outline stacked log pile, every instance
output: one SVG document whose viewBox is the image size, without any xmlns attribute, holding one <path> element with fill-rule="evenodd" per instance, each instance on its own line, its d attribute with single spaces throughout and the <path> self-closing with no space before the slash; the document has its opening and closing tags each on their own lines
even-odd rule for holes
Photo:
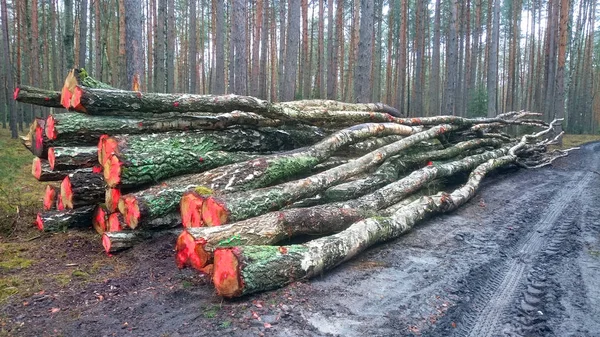
<svg viewBox="0 0 600 337">
<path fill-rule="evenodd" d="M 15 99 L 21 102 L 65 109 L 33 123 L 23 143 L 35 156 L 31 173 L 40 181 L 57 181 L 47 186 L 36 224 L 40 230 L 51 231 L 91 227 L 101 234 L 105 252 L 112 254 L 161 235 L 178 233 L 175 260 L 179 268 L 191 267 L 211 275 L 217 293 L 225 297 L 234 297 L 282 286 L 292 281 L 317 275 L 351 258 L 371 245 L 395 238 L 408 230 L 427 215 L 454 210 L 472 198 L 485 174 L 503 166 L 539 167 L 567 154 L 563 151 L 548 151 L 548 146 L 558 138 L 539 140 L 554 128 L 538 119 L 540 114 L 522 111 L 505 113 L 494 118 L 466 118 L 455 116 L 403 118 L 399 111 L 383 104 L 354 104 L 325 100 L 315 100 L 273 103 L 247 96 L 144 93 L 114 89 L 89 77 L 84 71 L 72 70 L 59 93 L 23 86 L 15 89 Z M 543 129 L 537 134 L 515 138 L 501 131 L 511 125 Z M 291 239 L 307 238 L 316 238 L 300 244 L 285 244 Z"/>
</svg>

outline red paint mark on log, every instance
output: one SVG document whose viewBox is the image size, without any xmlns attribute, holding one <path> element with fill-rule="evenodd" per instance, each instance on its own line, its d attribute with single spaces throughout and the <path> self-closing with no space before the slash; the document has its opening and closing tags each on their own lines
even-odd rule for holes
<svg viewBox="0 0 600 337">
<path fill-rule="evenodd" d="M 55 202 L 56 194 L 56 189 L 50 185 L 47 185 L 45 190 L 43 202 L 43 207 L 44 211 L 46 211 L 51 210 Z"/>
<path fill-rule="evenodd" d="M 20 88 L 18 87 L 16 87 L 13 94 L 13 99 L 16 100 L 17 100 L 20 90 Z"/>
<path fill-rule="evenodd" d="M 55 154 L 53 146 L 48 149 L 48 158 L 49 164 L 51 169 L 54 170 L 55 162 Z"/>
<path fill-rule="evenodd" d="M 45 101 L 50 101 L 50 98 L 49 97 L 45 97 L 44 100 Z"/>
<path fill-rule="evenodd" d="M 120 213 L 113 213 L 108 217 L 108 222 L 107 231 L 113 232 L 116 231 L 121 231 L 122 229 L 119 217 Z"/>
<path fill-rule="evenodd" d="M 103 234 L 106 230 L 106 213 L 103 207 L 98 206 L 95 211 L 95 213 L 93 219 L 93 226 L 99 234 Z"/>
<path fill-rule="evenodd" d="M 231 297 L 240 296 L 243 290 L 243 282 L 240 277 L 239 264 L 233 250 L 228 248 L 220 248 L 214 251 L 214 257 L 213 282 L 218 294 L 225 297 Z"/>
<path fill-rule="evenodd" d="M 62 201 L 65 207 L 69 209 L 73 209 L 73 196 L 72 185 L 71 185 L 69 176 L 66 176 L 61 183 L 61 191 Z"/>
<path fill-rule="evenodd" d="M 38 125 L 35 130 L 35 146 L 37 150 L 38 148 L 40 152 L 42 152 L 43 146 L 43 129 Z"/>
<path fill-rule="evenodd" d="M 67 85 L 65 83 L 65 87 L 64 85 L 61 92 L 61 104 L 64 108 L 68 110 L 71 106 L 70 107 L 71 102 L 71 98 L 72 94 L 71 93 L 68 89 Z"/>
<path fill-rule="evenodd" d="M 140 213 L 137 200 L 134 196 L 126 196 L 123 201 L 125 206 L 126 214 L 124 214 L 126 223 L 130 228 L 135 229 L 137 226 L 140 217 Z"/>
<path fill-rule="evenodd" d="M 36 219 L 36 224 L 38 229 L 42 231 L 44 228 L 43 221 L 40 213 L 38 213 Z"/>
<path fill-rule="evenodd" d="M 287 254 L 287 248 L 283 246 L 280 246 L 278 249 L 281 254 Z"/>
<path fill-rule="evenodd" d="M 81 98 L 83 94 L 83 90 L 79 87 L 76 87 L 73 94 L 71 98 L 71 108 L 72 108 L 77 111 L 82 112 L 86 112 L 86 108 L 81 104 Z"/>
<path fill-rule="evenodd" d="M 57 199 L 57 210 L 61 211 L 65 210 L 65 208 L 62 199 L 62 195 L 60 194 L 58 194 Z"/>
<path fill-rule="evenodd" d="M 228 214 L 226 207 L 212 197 L 208 197 L 204 202 L 202 206 L 202 220 L 206 226 L 219 226 L 223 224 L 227 223 Z"/>
<path fill-rule="evenodd" d="M 51 140 L 55 140 L 57 137 L 57 133 L 55 127 L 55 118 L 51 115 L 47 117 L 45 128 L 46 137 L 50 139 Z"/>
<path fill-rule="evenodd" d="M 427 166 L 432 166 L 433 164 L 433 162 L 432 161 L 428 161 L 427 164 Z"/>
<path fill-rule="evenodd" d="M 116 212 L 118 207 L 119 200 L 121 197 L 121 190 L 118 188 L 110 188 L 109 195 L 109 200 L 104 200 L 107 202 L 107 206 L 110 212 Z"/>
<path fill-rule="evenodd" d="M 95 173 L 101 173 L 103 170 L 101 166 L 95 165 L 97 166 L 93 166 L 92 168 L 92 172 Z"/>
<path fill-rule="evenodd" d="M 202 269 L 206 264 L 206 259 L 201 259 L 199 254 L 196 253 L 197 250 L 204 251 L 204 247 L 205 241 L 201 240 L 194 240 L 193 236 L 184 230 L 178 238 L 176 245 L 176 265 L 181 269 L 190 266 L 198 270 Z"/>
<path fill-rule="evenodd" d="M 102 243 L 106 253 L 109 255 L 110 255 L 111 243 L 110 238 L 105 234 L 103 234 L 102 239 Z"/>
<path fill-rule="evenodd" d="M 41 176 L 41 159 L 37 157 L 36 156 L 33 160 L 32 167 L 32 174 L 35 178 L 39 180 Z"/>
<path fill-rule="evenodd" d="M 203 162 L 204 160 L 204 158 L 203 157 L 199 157 L 199 162 Z"/>
<path fill-rule="evenodd" d="M 174 102 L 173 105 L 175 108 L 179 107 L 179 102 Z"/>
<path fill-rule="evenodd" d="M 204 226 L 201 215 L 202 207 L 204 201 L 204 197 L 198 196 L 193 192 L 186 192 L 182 197 L 180 204 L 180 212 L 182 220 L 182 223 L 185 228 L 198 227 Z"/>
</svg>

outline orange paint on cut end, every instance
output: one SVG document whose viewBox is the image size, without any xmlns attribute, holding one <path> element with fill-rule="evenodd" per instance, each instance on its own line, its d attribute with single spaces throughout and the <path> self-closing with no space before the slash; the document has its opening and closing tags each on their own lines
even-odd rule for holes
<svg viewBox="0 0 600 337">
<path fill-rule="evenodd" d="M 180 203 L 180 211 L 182 219 L 182 223 L 184 227 L 188 228 L 195 227 L 203 227 L 204 224 L 201 218 L 201 211 L 204 200 L 204 197 L 198 196 L 192 192 L 188 192 L 184 194 Z"/>
<path fill-rule="evenodd" d="M 241 296 L 243 288 L 243 283 L 239 275 L 239 264 L 237 258 L 234 253 L 232 248 L 217 248 L 214 253 L 213 282 L 219 296 L 230 297 Z"/>
<path fill-rule="evenodd" d="M 71 185 L 69 176 L 66 176 L 61 183 L 61 191 L 62 201 L 66 209 L 73 209 L 73 196 L 72 185 Z"/>
<path fill-rule="evenodd" d="M 54 204 L 56 196 L 56 189 L 50 185 L 47 185 L 46 189 L 45 190 L 43 202 L 43 207 L 44 211 L 46 211 L 51 210 Z"/>
<path fill-rule="evenodd" d="M 202 206 L 202 210 L 201 214 L 203 223 L 207 226 L 219 226 L 223 224 L 227 223 L 228 217 L 227 211 L 224 206 L 219 203 L 212 197 L 208 197 L 205 201 Z"/>
<path fill-rule="evenodd" d="M 125 211 L 124 217 L 125 222 L 130 228 L 135 229 L 137 226 L 139 221 L 140 215 L 137 199 L 133 196 L 126 196 L 123 200 Z"/>
<path fill-rule="evenodd" d="M 49 164 L 51 169 L 54 170 L 55 162 L 55 152 L 53 147 L 50 147 L 48 150 L 48 158 Z"/>
<path fill-rule="evenodd" d="M 42 218 L 40 213 L 38 213 L 36 219 L 36 224 L 37 228 L 41 231 L 43 231 L 44 227 Z"/>
<path fill-rule="evenodd" d="M 94 228 L 99 234 L 103 234 L 106 230 L 106 213 L 103 207 L 98 206 L 96 209 L 92 222 Z"/>
<path fill-rule="evenodd" d="M 57 134 L 55 126 L 56 121 L 52 114 L 47 119 L 46 121 L 45 128 L 46 137 L 50 139 L 50 140 L 54 140 L 57 138 Z"/>
<path fill-rule="evenodd" d="M 121 222 L 119 218 L 120 213 L 113 213 L 108 217 L 108 222 L 107 231 L 113 232 L 116 231 L 122 231 Z"/>
<path fill-rule="evenodd" d="M 113 187 L 117 186 L 121 181 L 120 175 L 121 171 L 121 166 L 122 164 L 116 155 L 112 154 L 105 162 L 103 166 L 104 166 L 103 175 L 106 182 L 108 186 Z"/>
<path fill-rule="evenodd" d="M 105 234 L 103 234 L 102 237 L 102 242 L 105 252 L 110 255 L 111 243 L 110 238 Z"/>
</svg>

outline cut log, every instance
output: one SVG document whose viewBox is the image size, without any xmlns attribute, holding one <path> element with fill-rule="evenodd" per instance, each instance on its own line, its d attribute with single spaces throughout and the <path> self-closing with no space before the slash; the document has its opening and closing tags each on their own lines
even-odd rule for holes
<svg viewBox="0 0 600 337">
<path fill-rule="evenodd" d="M 303 150 L 298 150 L 283 154 L 267 156 L 244 162 L 225 166 L 202 173 L 172 178 L 150 188 L 136 193 L 123 196 L 119 202 L 119 210 L 124 215 L 126 223 L 134 229 L 141 222 L 160 217 L 177 210 L 183 193 L 192 188 L 199 190 L 201 194 L 205 191 L 210 194 L 214 190 L 222 190 L 233 191 L 241 189 L 246 190 L 270 185 L 299 175 L 308 171 L 331 156 L 338 148 L 375 136 L 382 136 L 394 134 L 409 135 L 416 133 L 422 129 L 395 124 L 387 123 L 383 124 L 363 124 L 339 131 L 316 144 Z"/>
<path fill-rule="evenodd" d="M 442 150 L 427 151 L 427 150 L 411 154 L 394 156 L 381 165 L 373 174 L 365 178 L 355 180 L 330 187 L 322 193 L 322 203 L 350 200 L 372 192 L 379 188 L 396 180 L 401 173 L 406 172 L 417 167 L 421 167 L 431 161 L 443 160 L 466 154 L 467 150 L 488 146 L 496 147 L 502 144 L 501 140 L 493 139 L 475 139 L 468 141 L 462 142 Z"/>
<path fill-rule="evenodd" d="M 61 183 L 61 192 L 62 201 L 66 209 L 72 209 L 87 205 L 97 204 L 105 200 L 105 184 L 101 174 L 92 172 L 82 172 L 80 171 L 67 175 Z"/>
<path fill-rule="evenodd" d="M 370 216 L 379 215 L 381 211 L 395 204 L 424 187 L 429 183 L 440 178 L 449 177 L 461 172 L 469 171 L 490 159 L 500 157 L 508 152 L 508 147 L 435 166 L 427 166 L 394 183 L 388 185 L 372 193 L 345 203 L 337 203 L 322 205 L 299 209 L 287 209 L 282 211 L 269 213 L 256 217 L 223 226 L 198 228 L 188 228 L 187 232 L 183 233 L 176 247 L 178 266 L 190 265 L 201 271 L 211 259 L 211 252 L 217 247 L 237 245 L 270 245 L 275 244 L 287 238 L 299 235 L 324 235 L 334 233 L 346 229 L 351 223 Z M 196 200 L 189 194 L 184 197 L 191 205 Z M 203 222 L 209 224 L 208 219 L 202 218 Z M 203 201 L 207 204 L 211 199 Z M 199 215 L 193 214 L 192 219 Z"/>
<path fill-rule="evenodd" d="M 56 206 L 56 197 L 59 190 L 58 188 L 52 185 L 47 185 L 44 193 L 43 204 L 43 210 L 45 211 L 49 211 L 55 208 Z"/>
<path fill-rule="evenodd" d="M 106 207 L 111 213 L 113 212 L 117 212 L 118 210 L 118 203 L 121 196 L 121 189 L 119 188 L 113 188 L 107 187 L 105 191 L 105 203 Z"/>
<path fill-rule="evenodd" d="M 222 130 L 235 125 L 256 126 L 264 127 L 281 125 L 280 122 L 270 120 L 252 113 L 242 112 L 233 112 L 214 115 L 191 115 L 171 116 L 151 118 L 103 116 L 94 116 L 78 113 L 62 113 L 49 116 L 46 123 L 45 132 L 49 140 L 62 140 L 76 143 L 80 146 L 85 145 L 96 145 L 101 135 L 106 134 L 112 135 L 123 134 L 143 134 L 157 132 L 199 130 Z"/>
<path fill-rule="evenodd" d="M 92 224 L 93 228 L 100 234 L 102 234 L 107 230 L 107 225 L 108 217 L 111 213 L 103 203 L 96 205 L 93 213 Z"/>
<path fill-rule="evenodd" d="M 47 140 L 44 134 L 45 121 L 44 119 L 36 118 L 34 122 L 35 124 L 33 132 L 30 135 L 31 151 L 37 158 L 47 159 L 47 152 L 48 148 L 44 146 L 44 142 Z"/>
<path fill-rule="evenodd" d="M 319 133 L 308 132 L 304 129 L 296 130 L 292 129 L 284 130 L 262 128 L 257 130 L 251 129 L 231 129 L 220 131 L 207 131 L 176 133 L 166 133 L 143 135 L 128 135 L 109 137 L 104 140 L 101 151 L 104 155 L 111 154 L 104 162 L 104 177 L 109 187 L 133 187 L 156 182 L 163 179 L 189 173 L 201 172 L 217 167 L 254 158 L 250 152 L 260 153 L 293 149 L 303 146 L 310 145 L 322 139 L 323 135 Z"/>
<path fill-rule="evenodd" d="M 296 110 L 305 111 L 317 110 L 334 111 L 354 111 L 377 112 L 385 113 L 395 117 L 402 117 L 403 114 L 398 110 L 392 107 L 382 103 L 349 103 L 331 100 L 314 99 L 312 100 L 302 100 L 278 103 L 279 106 Z"/>
<path fill-rule="evenodd" d="M 60 92 L 41 89 L 39 88 L 24 85 L 20 85 L 15 89 L 14 94 L 14 99 L 18 102 L 53 108 L 63 108 L 61 101 L 61 96 Z"/>
<path fill-rule="evenodd" d="M 98 164 L 97 148 L 92 146 L 93 147 L 50 147 L 48 150 L 48 160 L 51 170 L 68 170 L 81 168 L 92 167 Z"/>
<path fill-rule="evenodd" d="M 32 164 L 32 175 L 39 181 L 60 181 L 68 175 L 72 173 L 79 172 L 92 172 L 93 168 L 86 168 L 71 170 L 55 171 L 51 170 L 50 165 L 47 160 L 42 159 L 35 157 Z"/>
<path fill-rule="evenodd" d="M 71 69 L 66 77 L 65 82 L 61 91 L 61 105 L 68 109 L 68 105 L 72 102 L 74 93 L 78 90 L 78 85 L 94 88 L 117 90 L 109 85 L 94 79 L 89 76 L 86 71 L 82 68 L 83 69 Z"/>
<path fill-rule="evenodd" d="M 516 161 L 516 152 L 526 145 L 526 140 L 544 133 L 522 138 L 520 143 L 508 150 L 508 155 L 492 159 L 476 167 L 469 177 L 467 183 L 450 194 L 445 193 L 420 198 L 407 206 L 401 208 L 391 216 L 370 218 L 354 223 L 347 229 L 337 234 L 314 240 L 302 245 L 278 246 L 250 246 L 227 248 L 217 248 L 214 254 L 214 263 L 213 281 L 219 295 L 226 297 L 234 297 L 280 287 L 296 280 L 309 278 L 318 275 L 352 258 L 372 245 L 395 238 L 410 230 L 416 223 L 429 215 L 453 210 L 466 202 L 474 196 L 484 176 L 492 170 Z M 551 126 L 546 132 L 551 131 Z"/>
<path fill-rule="evenodd" d="M 201 213 L 195 217 L 201 217 L 206 226 L 218 226 L 228 222 L 243 220 L 263 214 L 273 210 L 277 210 L 300 199 L 312 196 L 326 189 L 355 175 L 375 167 L 390 157 L 401 152 L 422 141 L 437 137 L 447 132 L 459 130 L 459 126 L 444 124 L 405 138 L 399 141 L 383 147 L 348 163 L 303 179 L 293 181 L 270 187 L 221 195 L 216 194 L 205 199 L 200 210 L 191 208 L 190 211 Z"/>
<path fill-rule="evenodd" d="M 108 216 L 108 218 L 106 228 L 106 232 L 117 232 L 122 230 L 125 224 L 124 224 L 122 215 L 119 213 L 113 213 Z"/>
<path fill-rule="evenodd" d="M 60 195 L 60 191 L 59 191 L 56 198 L 56 210 L 60 211 L 64 211 L 65 209 L 64 205 L 62 201 L 62 196 Z"/>
<path fill-rule="evenodd" d="M 94 206 L 85 206 L 76 209 L 61 211 L 57 210 L 38 213 L 36 221 L 38 229 L 48 232 L 64 231 L 68 229 L 79 228 L 88 228 L 92 225 L 92 221 L 94 210 Z"/>
<path fill-rule="evenodd" d="M 168 235 L 172 235 L 174 236 L 181 230 L 168 229 L 164 230 L 143 230 L 129 231 L 105 232 L 102 237 L 102 243 L 106 253 L 109 254 L 113 254 L 133 247 L 136 245 L 149 240 Z"/>
<path fill-rule="evenodd" d="M 389 136 L 369 139 L 358 143 L 349 145 L 348 147 L 341 150 L 346 154 L 364 155 L 381 147 L 395 142 L 401 140 L 404 136 L 393 135 Z"/>
</svg>

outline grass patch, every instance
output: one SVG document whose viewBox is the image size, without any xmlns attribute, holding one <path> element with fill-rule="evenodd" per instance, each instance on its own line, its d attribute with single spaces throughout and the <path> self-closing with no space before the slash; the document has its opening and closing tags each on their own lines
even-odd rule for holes
<svg viewBox="0 0 600 337">
<path fill-rule="evenodd" d="M 230 327 L 232 323 L 231 321 L 225 321 L 220 324 L 220 326 L 221 328 L 226 329 Z"/>
<path fill-rule="evenodd" d="M 21 143 L 19 139 L 11 139 L 9 129 L 0 129 L 0 236 L 9 234 L 15 226 L 21 225 L 25 222 L 34 222 L 33 212 L 40 207 L 44 189 L 46 184 L 38 182 L 31 174 L 31 165 L 33 156 Z"/>
<path fill-rule="evenodd" d="M 220 309 L 219 310 L 219 306 L 213 305 L 214 306 L 207 307 L 204 309 L 203 316 L 206 318 L 211 319 L 215 317 Z"/>
<path fill-rule="evenodd" d="M 582 134 L 565 134 L 563 137 L 563 143 L 562 148 L 565 149 L 579 146 L 589 142 L 600 141 L 600 135 Z"/>
<path fill-rule="evenodd" d="M 14 270 L 25 269 L 29 267 L 33 264 L 33 260 L 25 258 L 20 254 L 28 250 L 27 249 L 17 244 L 11 243 L 4 243 L 0 245 L 0 271 L 10 271 Z"/>
</svg>

